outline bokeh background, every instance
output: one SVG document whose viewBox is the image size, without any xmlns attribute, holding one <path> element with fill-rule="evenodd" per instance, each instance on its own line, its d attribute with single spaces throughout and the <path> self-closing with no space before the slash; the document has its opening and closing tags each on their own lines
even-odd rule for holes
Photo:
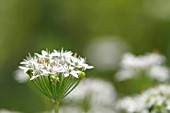
<svg viewBox="0 0 170 113">
<path fill-rule="evenodd" d="M 170 0 L 127 0 L 129 1 L 121 0 L 84 0 L 86 1 L 78 0 L 0 0 L 0 108 L 19 111 L 26 113 L 37 113 L 37 112 L 49 109 L 46 104 L 36 91 L 31 89 L 27 84 L 19 84 L 14 80 L 15 70 L 18 69 L 19 64 L 25 57 L 29 53 L 39 52 L 43 49 L 47 49 L 51 51 L 54 49 L 60 50 L 62 47 L 65 50 L 70 50 L 78 53 L 82 56 L 87 57 L 88 63 L 95 66 L 96 68 L 87 72 L 87 77 L 102 78 L 112 83 L 123 96 L 131 92 L 122 89 L 123 85 L 116 83 L 113 76 L 119 67 L 119 62 L 123 53 L 130 51 L 135 54 L 143 54 L 147 52 L 157 52 L 167 56 L 167 66 L 170 62 Z"/>
</svg>

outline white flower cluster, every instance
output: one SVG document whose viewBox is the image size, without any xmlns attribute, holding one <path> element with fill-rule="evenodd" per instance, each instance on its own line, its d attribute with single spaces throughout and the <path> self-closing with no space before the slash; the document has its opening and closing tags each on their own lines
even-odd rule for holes
<svg viewBox="0 0 170 113">
<path fill-rule="evenodd" d="M 71 75 L 77 78 L 80 76 L 78 75 L 83 76 L 84 74 L 83 70 L 84 72 L 86 69 L 90 69 L 94 67 L 89 65 L 85 63 L 85 59 L 81 57 L 76 57 L 76 54 L 72 55 L 74 54 L 70 51 L 66 51 L 64 52 L 63 50 L 59 51 L 54 50 L 54 51 L 50 53 L 50 52 L 43 50 L 42 50 L 41 54 L 35 53 L 34 57 L 30 57 L 32 56 L 30 54 L 21 64 L 25 66 L 20 66 L 20 68 L 24 70 L 25 73 L 29 72 L 28 71 L 32 73 L 30 80 L 32 80 L 40 76 L 44 76 L 53 75 L 56 79 L 60 79 L 56 76 L 61 73 L 64 77 L 70 76 Z"/>
<path fill-rule="evenodd" d="M 21 69 L 19 69 L 15 71 L 14 74 L 14 78 L 17 82 L 21 84 L 26 82 L 30 79 L 28 75 L 24 73 L 25 72 Z"/>
<path fill-rule="evenodd" d="M 165 57 L 161 55 L 156 53 L 152 53 L 141 56 L 136 56 L 130 53 L 126 53 L 123 57 L 123 58 L 120 64 L 121 68 L 121 70 L 116 73 L 116 79 L 120 81 L 122 81 L 133 77 L 142 73 L 142 74 L 147 75 L 151 78 L 158 81 L 163 82 L 167 81 L 170 77 L 169 78 L 170 73 L 169 69 L 164 65 L 165 59 Z"/>
<path fill-rule="evenodd" d="M 128 113 L 136 113 L 134 112 L 139 113 L 140 113 L 140 110 L 141 112 L 143 108 L 144 110 L 144 105 L 145 103 L 143 98 L 142 97 L 142 96 L 137 95 L 135 96 L 131 96 L 133 97 L 129 96 L 125 97 L 124 98 L 117 101 L 116 107 L 120 112 L 122 110 Z"/>
<path fill-rule="evenodd" d="M 160 85 L 160 86 L 153 88 L 150 89 L 146 91 L 140 95 L 132 96 L 130 97 L 126 97 L 118 101 L 116 106 L 118 110 L 119 109 L 126 111 L 128 113 L 169 113 L 170 111 L 170 86 L 166 85 Z"/>
<path fill-rule="evenodd" d="M 89 104 L 90 108 L 89 107 L 88 113 L 102 113 L 108 111 L 107 113 L 114 113 L 114 109 L 113 109 L 116 98 L 116 92 L 113 86 L 109 83 L 103 80 L 99 79 L 83 79 L 80 83 L 74 90 L 74 91 L 69 94 L 68 97 L 66 97 L 65 101 L 69 103 L 80 103 L 85 101 L 87 102 L 86 105 Z"/>
</svg>

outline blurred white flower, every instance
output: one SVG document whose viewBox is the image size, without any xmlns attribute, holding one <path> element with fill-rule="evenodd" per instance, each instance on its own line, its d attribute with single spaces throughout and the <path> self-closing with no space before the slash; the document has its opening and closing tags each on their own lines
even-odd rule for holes
<svg viewBox="0 0 170 113">
<path fill-rule="evenodd" d="M 145 99 L 141 96 L 136 96 L 138 95 L 134 96 L 131 97 L 129 95 L 128 97 L 124 97 L 124 98 L 119 100 L 117 103 L 116 108 L 119 110 L 123 110 L 127 112 L 128 113 L 132 113 L 137 112 L 138 113 L 144 109 Z"/>
<path fill-rule="evenodd" d="M 116 76 L 115 76 L 118 81 L 121 81 L 126 80 L 133 77 L 135 75 L 135 71 L 128 69 L 123 69 L 119 70 L 116 74 Z"/>
<path fill-rule="evenodd" d="M 129 97 L 125 97 L 125 98 L 119 100 L 116 105 L 116 108 L 120 110 L 123 110 L 129 113 L 161 113 L 169 113 L 170 99 L 170 86 L 166 85 L 159 85 L 159 86 L 149 89 L 143 93 L 139 95 Z"/>
<path fill-rule="evenodd" d="M 145 107 L 146 109 L 150 109 L 150 111 L 154 113 L 158 112 L 165 113 L 169 113 L 170 99 L 170 86 L 166 85 L 160 85 L 160 86 L 153 88 L 143 93 L 143 97 L 147 98 L 146 99 L 144 108 Z"/>
<path fill-rule="evenodd" d="M 74 106 L 70 105 L 72 106 L 61 106 L 59 109 L 59 113 L 85 113 L 78 107 Z M 45 111 L 40 113 L 55 113 L 55 111 L 53 110 L 51 111 Z"/>
<path fill-rule="evenodd" d="M 170 71 L 167 67 L 158 65 L 154 65 L 156 66 L 152 66 L 148 73 L 150 73 L 148 75 L 152 78 L 154 78 L 159 81 L 162 82 L 169 80 Z"/>
<path fill-rule="evenodd" d="M 64 106 L 66 107 L 60 107 L 59 112 L 60 113 L 84 113 L 79 107 L 71 106 L 66 106 L 68 107 Z"/>
<path fill-rule="evenodd" d="M 74 91 L 67 96 L 69 97 L 66 97 L 65 101 L 77 102 L 81 102 L 82 101 L 88 97 L 89 97 L 88 99 L 90 106 L 89 113 L 100 113 L 100 110 L 98 109 L 104 109 L 104 108 L 109 110 L 111 107 L 112 113 L 113 113 L 113 108 L 116 97 L 116 93 L 114 87 L 112 85 L 105 81 L 100 79 L 85 79 L 83 80 L 82 80 L 78 87 L 76 87 Z"/>
<path fill-rule="evenodd" d="M 154 94 L 160 94 L 169 95 L 170 97 L 170 86 L 168 85 L 162 84 L 160 85 L 149 89 L 142 94 L 147 95 L 154 95 L 152 94 L 156 95 Z"/>
<path fill-rule="evenodd" d="M 107 107 L 99 107 L 97 108 L 93 108 L 88 112 L 86 113 L 117 113 L 113 108 Z"/>
<path fill-rule="evenodd" d="M 19 83 L 24 83 L 29 80 L 29 76 L 26 74 L 25 74 L 23 70 L 19 69 L 15 71 L 14 74 L 14 79 Z"/>
<path fill-rule="evenodd" d="M 85 53 L 87 56 L 90 62 L 100 71 L 104 71 L 113 70 L 115 68 L 117 68 L 117 64 L 118 64 L 123 53 L 125 53 L 128 49 L 128 47 L 126 43 L 122 41 L 117 37 L 107 36 L 109 37 L 105 36 L 107 37 L 103 37 L 95 39 L 90 42 L 85 49 Z"/>
<path fill-rule="evenodd" d="M 121 69 L 117 72 L 115 76 L 117 80 L 121 81 L 132 78 L 136 76 L 142 75 L 140 74 L 146 75 L 160 82 L 166 82 L 170 78 L 170 74 L 169 70 L 165 65 L 164 67 L 165 57 L 161 55 L 156 53 L 152 53 L 141 56 L 136 56 L 130 53 L 126 53 L 123 57 L 121 62 L 120 63 L 120 67 Z"/>
<path fill-rule="evenodd" d="M 165 57 L 161 55 L 156 53 L 152 53 L 141 56 L 136 56 L 130 53 L 125 53 L 123 57 L 120 65 L 122 66 L 120 67 L 127 69 L 127 68 L 138 69 L 136 70 L 140 69 L 138 70 L 146 69 L 154 65 L 158 65 L 162 64 L 165 60 Z"/>
<path fill-rule="evenodd" d="M 0 113 L 22 113 L 20 112 L 14 111 L 10 111 L 5 109 L 0 109 Z"/>
</svg>

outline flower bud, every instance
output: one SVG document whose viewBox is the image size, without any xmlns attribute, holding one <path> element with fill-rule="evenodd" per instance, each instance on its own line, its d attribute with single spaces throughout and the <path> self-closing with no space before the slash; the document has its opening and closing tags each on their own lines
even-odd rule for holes
<svg viewBox="0 0 170 113">
<path fill-rule="evenodd" d="M 76 53 L 74 53 L 74 57 L 77 57 L 79 55 Z"/>
<path fill-rule="evenodd" d="M 50 78 L 52 82 L 57 82 L 57 77 L 53 75 L 51 75 Z"/>
<path fill-rule="evenodd" d="M 85 77 L 85 73 L 81 71 L 81 72 L 78 73 L 78 76 L 80 79 Z"/>
</svg>

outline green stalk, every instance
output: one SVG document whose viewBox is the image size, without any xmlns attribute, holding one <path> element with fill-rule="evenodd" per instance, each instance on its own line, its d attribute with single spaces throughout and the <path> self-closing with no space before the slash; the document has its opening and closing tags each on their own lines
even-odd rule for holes
<svg viewBox="0 0 170 113">
<path fill-rule="evenodd" d="M 53 102 L 54 112 L 55 113 L 59 113 L 59 102 L 60 104 L 59 100 L 57 100 Z"/>
</svg>

